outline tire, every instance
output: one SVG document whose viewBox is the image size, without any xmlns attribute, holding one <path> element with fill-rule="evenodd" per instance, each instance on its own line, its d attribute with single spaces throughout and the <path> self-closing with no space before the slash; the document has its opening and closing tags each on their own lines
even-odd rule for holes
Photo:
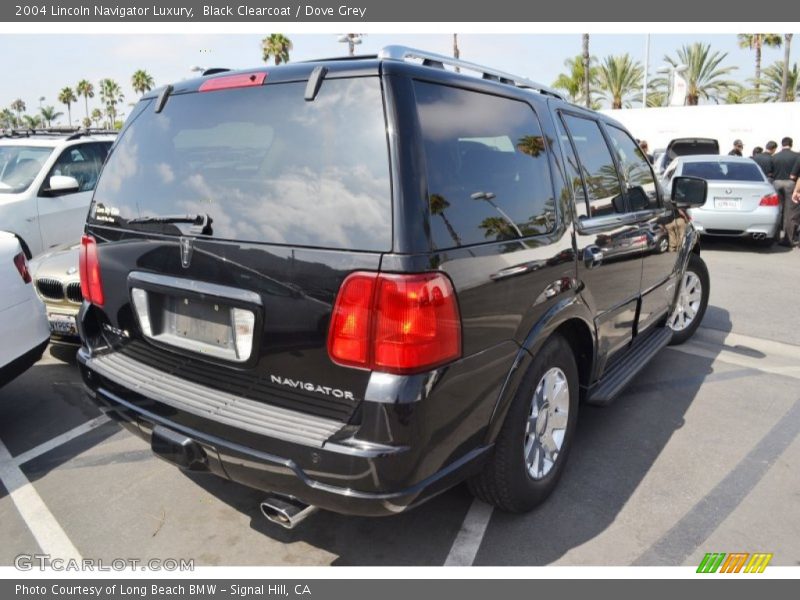
<svg viewBox="0 0 800 600">
<path fill-rule="evenodd" d="M 681 286 L 678 303 L 667 319 L 667 326 L 673 330 L 673 336 L 670 345 L 679 345 L 691 338 L 699 326 L 707 309 L 710 289 L 710 279 L 706 265 L 699 255 L 692 253 L 690 257 L 685 271 L 681 279 Z"/>
<path fill-rule="evenodd" d="M 668 238 L 664 237 L 662 237 L 657 247 L 657 253 L 662 254 L 668 251 L 669 247 L 669 242 Z"/>
<path fill-rule="evenodd" d="M 544 345 L 534 359 L 512 401 L 490 457 L 482 472 L 468 481 L 469 489 L 476 497 L 506 512 L 517 513 L 528 512 L 544 501 L 554 490 L 563 472 L 572 443 L 577 417 L 579 390 L 578 372 L 573 351 L 564 337 L 556 333 Z M 552 405 L 539 403 L 546 399 L 539 394 L 544 381 L 566 387 L 566 392 L 551 395 Z M 539 418 L 531 417 L 533 404 L 537 399 Z M 556 452 L 551 452 L 560 437 L 561 443 Z M 555 457 L 551 463 L 543 458 L 548 454 Z M 531 467 L 528 463 L 529 458 L 539 458 Z M 541 420 L 542 410 L 547 410 L 547 419 Z M 543 442 L 551 449 L 546 450 L 544 445 L 538 445 Z"/>
</svg>

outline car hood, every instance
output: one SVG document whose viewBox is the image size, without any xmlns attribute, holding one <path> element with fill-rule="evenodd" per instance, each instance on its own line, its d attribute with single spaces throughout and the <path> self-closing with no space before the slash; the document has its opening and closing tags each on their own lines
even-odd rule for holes
<svg viewBox="0 0 800 600">
<path fill-rule="evenodd" d="M 51 277 L 63 281 L 72 279 L 76 280 L 80 278 L 78 270 L 80 244 L 70 244 L 64 246 L 58 247 L 31 260 L 29 266 L 32 276 L 37 278 L 42 277 Z"/>
</svg>

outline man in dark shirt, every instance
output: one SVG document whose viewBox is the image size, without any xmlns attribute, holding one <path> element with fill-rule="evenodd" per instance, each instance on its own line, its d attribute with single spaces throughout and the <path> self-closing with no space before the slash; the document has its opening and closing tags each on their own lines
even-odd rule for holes
<svg viewBox="0 0 800 600">
<path fill-rule="evenodd" d="M 742 156 L 743 143 L 740 139 L 736 139 L 733 143 L 733 148 L 727 155 L 734 156 Z"/>
<path fill-rule="evenodd" d="M 774 186 L 778 195 L 783 211 L 782 221 L 783 225 L 784 237 L 781 244 L 791 247 L 795 245 L 796 228 L 800 225 L 800 211 L 796 210 L 797 205 L 792 200 L 792 194 L 794 190 L 796 175 L 792 176 L 796 164 L 800 158 L 800 154 L 792 151 L 793 139 L 785 136 L 781 141 L 782 149 L 772 156 L 774 171 Z"/>
<path fill-rule="evenodd" d="M 771 183 L 773 179 L 774 170 L 771 152 L 767 151 L 756 152 L 756 149 L 761 149 L 757 146 L 751 158 L 757 163 Z"/>
</svg>

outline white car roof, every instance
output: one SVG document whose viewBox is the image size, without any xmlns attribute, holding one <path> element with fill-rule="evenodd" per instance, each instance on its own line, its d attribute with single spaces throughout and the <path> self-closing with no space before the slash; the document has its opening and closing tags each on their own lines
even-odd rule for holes
<svg viewBox="0 0 800 600">
<path fill-rule="evenodd" d="M 688 162 L 740 162 L 738 163 L 752 162 L 751 157 L 728 155 L 688 155 L 677 157 L 673 160 L 685 163 Z"/>
<path fill-rule="evenodd" d="M 104 134 L 91 134 L 82 136 L 69 140 L 67 135 L 60 136 L 56 135 L 36 135 L 16 137 L 0 137 L 0 146 L 32 146 L 39 147 L 56 148 L 80 143 L 102 141 L 108 141 L 112 142 L 116 139 L 114 135 Z"/>
</svg>

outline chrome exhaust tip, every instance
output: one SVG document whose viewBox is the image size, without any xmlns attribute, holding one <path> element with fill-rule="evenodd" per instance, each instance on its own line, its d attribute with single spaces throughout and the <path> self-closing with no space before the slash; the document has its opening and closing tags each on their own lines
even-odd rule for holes
<svg viewBox="0 0 800 600">
<path fill-rule="evenodd" d="M 317 511 L 317 507 L 305 504 L 293 498 L 287 496 L 271 495 L 260 503 L 260 509 L 265 518 L 272 522 L 290 530 L 297 526 L 309 516 Z"/>
<path fill-rule="evenodd" d="M 765 240 L 767 236 L 765 233 L 757 232 L 756 232 L 752 234 L 752 238 L 755 240 Z"/>
</svg>

